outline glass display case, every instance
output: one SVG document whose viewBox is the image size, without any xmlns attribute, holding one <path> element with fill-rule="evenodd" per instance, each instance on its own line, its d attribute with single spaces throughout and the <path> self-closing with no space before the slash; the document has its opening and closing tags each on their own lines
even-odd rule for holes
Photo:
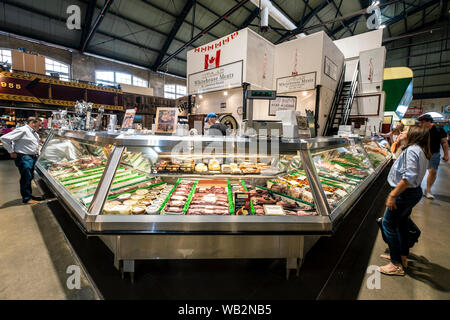
<svg viewBox="0 0 450 320">
<path fill-rule="evenodd" d="M 376 175 L 374 168 L 381 166 L 388 154 L 386 149 L 381 149 L 376 141 L 356 141 L 352 139 L 335 138 L 283 141 L 260 140 L 252 138 L 185 137 L 163 136 L 93 134 L 67 131 L 51 134 L 44 147 L 37 164 L 38 170 L 52 188 L 78 217 L 87 232 L 135 231 L 152 233 L 165 232 L 215 231 L 240 232 L 250 231 L 303 232 L 330 232 L 334 219 L 345 211 Z M 204 223 L 203 218 L 208 219 L 208 224 Z"/>
<path fill-rule="evenodd" d="M 327 138 L 287 140 L 278 138 L 274 140 L 243 137 L 171 136 L 133 135 L 61 131 L 51 132 L 43 147 L 36 166 L 37 172 L 45 183 L 58 197 L 82 230 L 88 235 L 98 236 L 114 254 L 114 264 L 118 269 L 120 264 L 125 272 L 134 272 L 134 259 L 287 258 L 287 269 L 298 269 L 306 251 L 317 241 L 320 235 L 331 235 L 339 220 L 344 217 L 388 161 L 373 163 L 371 142 L 342 138 Z"/>
<path fill-rule="evenodd" d="M 363 144 L 365 151 L 366 151 L 373 166 L 377 170 L 383 167 L 384 164 L 391 159 L 391 155 L 389 145 L 383 138 L 374 137 L 368 138 L 363 139 Z"/>
</svg>

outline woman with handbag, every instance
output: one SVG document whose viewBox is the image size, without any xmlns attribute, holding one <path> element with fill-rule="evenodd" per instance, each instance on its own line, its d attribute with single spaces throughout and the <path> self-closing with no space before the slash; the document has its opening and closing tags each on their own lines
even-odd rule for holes
<svg viewBox="0 0 450 320">
<path fill-rule="evenodd" d="M 388 196 L 386 203 L 386 212 L 382 221 L 382 231 L 390 250 L 390 256 L 381 256 L 390 260 L 390 264 L 377 268 L 381 273 L 389 275 L 398 275 L 402 276 L 405 274 L 404 270 L 407 266 L 407 257 L 409 253 L 408 232 L 408 220 L 412 212 L 413 207 L 419 202 L 422 196 L 421 184 L 427 169 L 428 161 L 431 157 L 430 146 L 430 136 L 428 130 L 417 126 L 409 128 L 406 139 L 406 145 L 402 152 L 391 168 L 388 178 L 388 182 L 393 189 Z"/>
</svg>

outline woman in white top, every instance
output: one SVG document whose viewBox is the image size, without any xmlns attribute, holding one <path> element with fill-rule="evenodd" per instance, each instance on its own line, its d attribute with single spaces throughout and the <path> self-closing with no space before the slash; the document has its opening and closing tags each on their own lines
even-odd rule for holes
<svg viewBox="0 0 450 320">
<path fill-rule="evenodd" d="M 391 168 L 388 178 L 388 182 L 393 189 L 388 196 L 386 203 L 387 209 L 382 221 L 382 230 L 385 239 L 389 246 L 390 252 L 390 256 L 381 255 L 384 258 L 390 259 L 391 263 L 378 269 L 381 273 L 391 275 L 404 275 L 405 273 L 403 268 L 407 267 L 407 257 L 409 253 L 408 236 L 408 220 L 413 208 L 420 200 L 423 193 L 421 187 L 422 181 L 427 169 L 428 161 L 431 157 L 430 146 L 430 136 L 428 130 L 415 126 L 410 128 L 407 134 L 406 147 Z"/>
</svg>

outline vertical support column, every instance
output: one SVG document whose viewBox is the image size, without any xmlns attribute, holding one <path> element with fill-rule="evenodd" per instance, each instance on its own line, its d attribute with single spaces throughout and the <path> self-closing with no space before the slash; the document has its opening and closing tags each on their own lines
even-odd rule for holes
<svg viewBox="0 0 450 320">
<path fill-rule="evenodd" d="M 101 179 L 94 195 L 93 200 L 90 205 L 88 211 L 90 215 L 99 215 L 102 209 L 105 202 L 113 180 L 118 166 L 119 164 L 125 147 L 121 146 L 122 147 L 114 147 L 106 165 L 105 170 Z"/>
<path fill-rule="evenodd" d="M 318 123 L 319 119 L 320 101 L 320 91 L 321 85 L 317 85 L 316 90 L 316 101 L 314 115 L 315 132 L 315 136 L 311 138 L 313 138 L 319 136 L 319 125 Z"/>
</svg>

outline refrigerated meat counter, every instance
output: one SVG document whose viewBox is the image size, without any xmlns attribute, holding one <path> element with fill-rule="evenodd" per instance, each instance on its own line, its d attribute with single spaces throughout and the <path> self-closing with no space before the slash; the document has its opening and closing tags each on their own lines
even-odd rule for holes
<svg viewBox="0 0 450 320">
<path fill-rule="evenodd" d="M 134 272 L 134 261 L 144 259 L 270 258 L 287 258 L 287 269 L 298 269 L 306 252 L 320 236 L 330 235 L 349 210 L 392 158 L 389 151 L 375 139 L 324 138 L 287 140 L 278 138 L 261 139 L 248 137 L 173 136 L 113 134 L 72 131 L 53 131 L 44 144 L 36 168 L 40 177 L 58 197 L 81 229 L 89 236 L 98 236 L 114 254 L 114 265 L 123 272 Z"/>
</svg>

